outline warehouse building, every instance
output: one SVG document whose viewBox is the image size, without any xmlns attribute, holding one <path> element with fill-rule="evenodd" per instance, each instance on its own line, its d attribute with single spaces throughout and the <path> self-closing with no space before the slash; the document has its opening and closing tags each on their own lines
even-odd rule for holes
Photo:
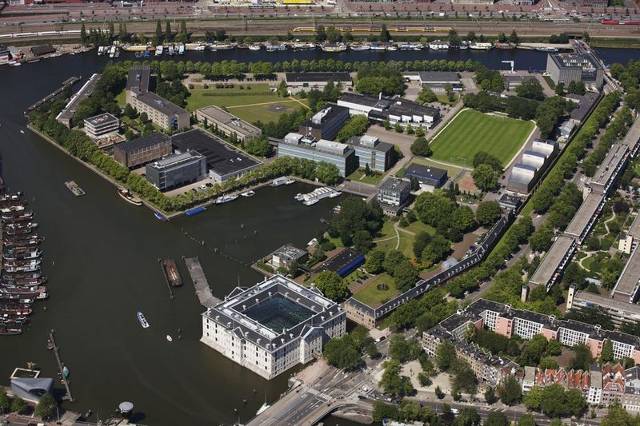
<svg viewBox="0 0 640 426">
<path fill-rule="evenodd" d="M 463 90 L 463 86 L 460 77 L 457 72 L 433 71 L 426 72 L 421 72 L 418 74 L 420 83 L 423 87 L 427 87 L 435 93 L 440 94 L 446 93 L 447 86 L 451 87 L 453 91 L 460 92 Z"/>
<path fill-rule="evenodd" d="M 366 135 L 361 136 L 355 136 L 349 139 L 346 143 L 354 148 L 356 156 L 358 160 L 358 167 L 363 168 L 367 166 L 374 171 L 384 173 L 387 169 L 391 167 L 394 159 L 394 149 L 393 145 L 381 141 L 376 137 Z"/>
<path fill-rule="evenodd" d="M 351 115 L 366 115 L 370 120 L 374 121 L 383 122 L 388 121 L 392 124 L 400 123 L 400 124 L 423 127 L 431 127 L 440 119 L 440 113 L 438 109 L 421 105 L 415 102 L 398 97 L 392 98 L 383 97 L 381 93 L 378 97 L 348 93 L 344 93 L 338 101 L 338 105 L 348 108 Z"/>
<path fill-rule="evenodd" d="M 196 152 L 188 151 L 180 154 L 171 154 L 160 160 L 147 164 L 145 173 L 147 179 L 157 188 L 161 191 L 164 191 L 183 186 L 187 184 L 193 183 L 205 178 L 207 174 L 206 161 L 205 157 Z"/>
<path fill-rule="evenodd" d="M 262 133 L 261 129 L 241 119 L 217 106 L 207 106 L 196 111 L 196 117 L 198 121 L 205 124 L 205 126 L 211 126 L 216 130 L 235 141 L 243 142 L 248 139 L 260 137 Z"/>
<path fill-rule="evenodd" d="M 84 119 L 84 129 L 86 134 L 93 139 L 95 139 L 118 130 L 120 125 L 119 119 L 110 113 L 105 113 Z"/>
<path fill-rule="evenodd" d="M 238 364 L 269 380 L 300 364 L 305 364 L 320 356 L 324 346 L 330 339 L 340 337 L 346 333 L 346 315 L 339 305 L 321 295 L 318 291 L 304 287 L 280 275 L 276 275 L 247 289 L 237 287 L 220 303 L 208 309 L 202 315 L 202 342 Z"/>
<path fill-rule="evenodd" d="M 290 133 L 277 143 L 277 157 L 288 157 L 301 158 L 317 162 L 325 162 L 336 166 L 341 176 L 345 177 L 357 169 L 357 157 L 356 159 L 354 148 L 346 144 L 329 141 L 323 139 L 316 141 L 304 138 L 300 133 Z"/>
<path fill-rule="evenodd" d="M 410 179 L 415 178 L 423 188 L 429 191 L 442 187 L 446 182 L 448 177 L 446 170 L 428 166 L 412 163 L 406 169 L 404 177 Z"/>
<path fill-rule="evenodd" d="M 335 139 L 338 133 L 350 116 L 348 108 L 335 105 L 331 105 L 322 109 L 316 113 L 299 128 L 298 132 L 307 138 L 318 140 L 321 139 L 331 140 Z"/>
<path fill-rule="evenodd" d="M 536 173 L 538 169 L 536 167 L 522 163 L 517 163 L 512 167 L 511 174 L 508 181 L 507 189 L 513 192 L 524 194 L 528 194 L 535 182 Z"/>
<path fill-rule="evenodd" d="M 587 85 L 599 90 L 602 86 L 604 77 L 604 71 L 597 58 L 588 53 L 557 53 L 557 54 L 548 54 L 546 71 L 556 85 L 562 83 L 566 86 L 572 82 L 583 82 Z"/>
<path fill-rule="evenodd" d="M 183 153 L 189 151 L 194 151 L 205 157 L 207 166 L 208 174 L 215 182 L 221 182 L 244 175 L 258 166 L 260 162 L 240 151 L 228 145 L 221 139 L 201 129 L 194 129 L 171 136 L 171 141 L 177 153 Z"/>
<path fill-rule="evenodd" d="M 113 154 L 116 161 L 129 168 L 134 168 L 156 160 L 168 155 L 173 151 L 169 137 L 160 133 L 152 133 L 152 134 L 118 144 L 114 148 Z"/>
</svg>

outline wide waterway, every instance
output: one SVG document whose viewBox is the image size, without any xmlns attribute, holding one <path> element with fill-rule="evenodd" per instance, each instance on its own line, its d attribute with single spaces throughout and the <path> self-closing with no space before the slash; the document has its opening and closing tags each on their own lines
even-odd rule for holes
<svg viewBox="0 0 640 426">
<path fill-rule="evenodd" d="M 22 336 L 0 338 L 0 384 L 7 384 L 11 370 L 30 361 L 38 363 L 45 377 L 57 374 L 53 354 L 46 349 L 46 332 L 54 327 L 63 359 L 71 371 L 71 389 L 76 402 L 64 405 L 80 413 L 91 409 L 105 419 L 122 400 L 134 401 L 139 422 L 156 425 L 233 423 L 251 418 L 266 396 L 270 402 L 286 389 L 287 374 L 268 382 L 229 361 L 199 342 L 202 311 L 180 257 L 199 256 L 215 295 L 222 298 L 238 283 L 248 287 L 262 278 L 247 266 L 255 259 L 289 241 L 301 247 L 323 228 L 320 218 L 328 218 L 333 202 L 326 199 L 309 209 L 292 200 L 293 195 L 306 189 L 302 185 L 260 189 L 255 197 L 212 208 L 202 215 L 163 223 L 156 221 L 148 209 L 130 206 L 119 198 L 111 185 L 26 129 L 22 113 L 27 106 L 52 91 L 71 75 L 89 76 L 108 61 L 92 53 L 54 58 L 16 68 L 0 68 L 0 147 L 6 179 L 11 189 L 27 193 L 47 241 L 43 245 L 51 299 L 36 304 L 32 322 Z M 245 52 L 229 51 L 188 55 L 188 59 L 286 60 L 329 56 L 322 52 Z M 514 57 L 518 68 L 544 69 L 545 53 L 531 51 L 495 52 L 472 54 L 473 58 L 497 68 L 506 55 Z M 170 301 L 157 259 L 169 256 L 179 260 L 185 284 Z M 341 56 L 350 60 L 433 58 L 434 52 L 353 52 Z M 601 49 L 605 63 L 640 58 L 639 50 Z M 62 183 L 73 178 L 88 194 L 75 199 Z M 143 311 L 152 326 L 144 331 L 136 321 L 136 311 Z M 178 327 L 182 329 L 182 340 L 176 340 Z M 165 339 L 166 333 L 175 337 L 171 344 Z"/>
</svg>

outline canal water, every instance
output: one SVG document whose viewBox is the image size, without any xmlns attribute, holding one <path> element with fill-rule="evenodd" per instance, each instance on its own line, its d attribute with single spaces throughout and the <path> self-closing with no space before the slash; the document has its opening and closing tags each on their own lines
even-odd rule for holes
<svg viewBox="0 0 640 426">
<path fill-rule="evenodd" d="M 127 400 L 134 402 L 137 422 L 156 425 L 202 425 L 227 424 L 251 418 L 264 400 L 274 401 L 286 388 L 287 374 L 268 382 L 229 361 L 199 342 L 202 311 L 180 257 L 199 256 L 215 296 L 222 297 L 238 284 L 248 287 L 263 278 L 247 265 L 286 242 L 301 246 L 323 230 L 321 219 L 329 217 L 335 200 L 324 200 L 310 209 L 292 200 L 295 193 L 310 189 L 301 184 L 258 190 L 256 196 L 212 208 L 197 217 L 178 219 L 169 223 L 158 222 L 147 209 L 127 204 L 117 196 L 112 186 L 28 130 L 22 113 L 28 105 L 52 91 L 71 75 L 90 76 L 108 61 L 90 53 L 52 59 L 0 71 L 0 149 L 6 181 L 12 191 L 25 191 L 40 224 L 40 233 L 45 236 L 45 271 L 49 278 L 50 299 L 36 304 L 32 322 L 22 336 L 0 338 L 0 383 L 7 385 L 12 369 L 35 361 L 42 369 L 44 377 L 56 375 L 54 355 L 46 349 L 47 330 L 55 329 L 63 360 L 71 371 L 71 390 L 76 401 L 64 406 L 83 413 L 90 409 L 102 419 L 111 415 L 119 402 Z M 157 260 L 162 256 L 178 259 L 185 284 L 171 301 Z M 543 69 L 545 55 L 537 51 L 478 53 L 478 59 L 499 67 L 503 55 L 512 55 L 529 68 Z M 638 50 L 602 50 L 605 60 L 623 61 L 640 57 Z M 292 52 L 274 53 L 258 52 L 259 58 L 242 51 L 242 60 L 294 58 Z M 88 193 L 77 199 L 62 184 L 72 178 Z M 392 52 L 367 56 L 368 60 L 417 54 L 421 52 Z M 136 321 L 136 311 L 143 311 L 152 326 L 144 331 Z M 235 55 L 231 51 L 206 54 L 191 59 L 220 59 L 220 55 Z M 360 53 L 351 52 L 347 58 L 359 60 Z M 303 52 L 296 55 L 325 55 L 321 52 Z M 174 337 L 171 343 L 166 340 L 167 333 Z M 181 328 L 182 338 L 176 339 Z"/>
</svg>

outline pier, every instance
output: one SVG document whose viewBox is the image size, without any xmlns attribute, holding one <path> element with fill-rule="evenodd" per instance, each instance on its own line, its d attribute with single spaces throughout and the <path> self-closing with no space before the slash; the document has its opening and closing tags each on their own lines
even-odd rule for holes
<svg viewBox="0 0 640 426">
<path fill-rule="evenodd" d="M 29 113 L 43 104 L 51 100 L 60 94 L 69 87 L 70 87 L 81 79 L 81 76 L 73 76 L 64 81 L 63 82 L 61 87 L 35 103 L 29 106 L 25 112 L 25 115 Z"/>
<path fill-rule="evenodd" d="M 64 373 L 64 365 L 61 359 L 59 352 L 59 347 L 56 345 L 53 328 L 49 333 L 49 347 L 51 348 L 55 355 L 59 370 L 60 370 L 61 380 L 65 388 L 66 392 L 65 397 L 64 395 L 63 400 L 67 400 L 73 402 L 72 396 L 69 383 Z"/>
<path fill-rule="evenodd" d="M 220 303 L 221 300 L 213 296 L 212 292 L 198 258 L 194 257 L 195 258 L 184 258 L 185 263 L 195 288 L 196 294 L 201 304 L 206 308 L 210 308 Z"/>
</svg>

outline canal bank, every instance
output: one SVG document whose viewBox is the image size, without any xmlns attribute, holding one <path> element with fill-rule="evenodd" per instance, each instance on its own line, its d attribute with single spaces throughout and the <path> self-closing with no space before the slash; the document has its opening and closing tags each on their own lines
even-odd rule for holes
<svg viewBox="0 0 640 426">
<path fill-rule="evenodd" d="M 0 86 L 7 101 L 0 104 L 0 147 L 6 180 L 10 189 L 25 191 L 41 225 L 41 233 L 47 237 L 42 247 L 47 253 L 44 271 L 49 277 L 51 298 L 37 307 L 32 323 L 22 336 L 2 338 L 0 357 L 0 376 L 7 378 L 14 368 L 33 360 L 43 369 L 43 376 L 53 376 L 57 369 L 55 357 L 46 348 L 48 330 L 55 328 L 57 343 L 63 348 L 64 363 L 70 367 L 74 401 L 66 406 L 80 413 L 91 409 L 103 419 L 112 412 L 120 401 L 134 401 L 137 422 L 156 425 L 188 424 L 192 425 L 227 424 L 251 418 L 264 400 L 273 401 L 286 389 L 287 375 L 268 382 L 227 360 L 200 343 L 202 309 L 189 282 L 175 292 L 175 299 L 169 299 L 157 261 L 159 257 L 177 258 L 198 256 L 216 297 L 223 297 L 238 283 L 250 286 L 263 278 L 249 267 L 251 262 L 288 242 L 301 247 L 325 227 L 319 219 L 329 217 L 333 203 L 326 199 L 310 208 L 297 203 L 292 197 L 299 192 L 309 192 L 313 187 L 299 184 L 259 190 L 252 198 L 243 198 L 207 211 L 194 218 L 182 217 L 168 223 L 156 221 L 148 210 L 130 205 L 117 196 L 111 185 L 28 130 L 22 114 L 26 107 L 53 90 L 71 75 L 90 75 L 108 62 L 92 53 L 52 59 L 20 67 L 1 70 Z M 64 186 L 64 181 L 75 180 L 88 194 L 76 199 Z M 136 321 L 136 311 L 142 311 L 151 324 L 150 329 L 143 330 Z M 164 337 L 173 333 L 182 328 L 182 339 L 169 342 Z M 179 263 L 183 277 L 187 277 L 185 266 Z"/>
</svg>

